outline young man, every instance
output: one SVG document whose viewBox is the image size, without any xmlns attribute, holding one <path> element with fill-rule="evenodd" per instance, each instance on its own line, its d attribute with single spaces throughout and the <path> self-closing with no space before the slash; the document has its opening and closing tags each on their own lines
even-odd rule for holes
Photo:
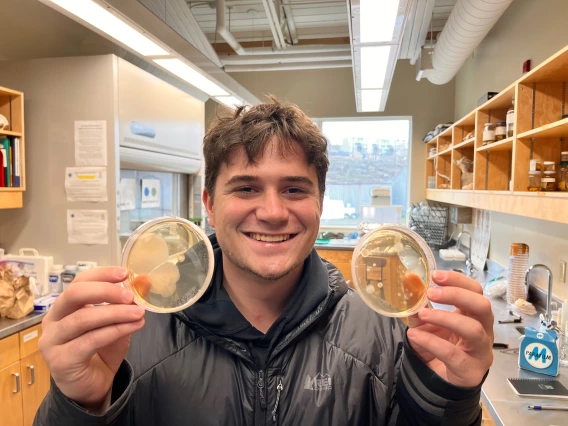
<svg viewBox="0 0 568 426">
<path fill-rule="evenodd" d="M 320 259 L 313 247 L 318 232 L 328 164 L 327 143 L 318 128 L 296 107 L 273 101 L 220 119 L 204 138 L 206 184 L 203 199 L 217 236 L 211 239 L 215 249 L 215 273 L 209 290 L 197 304 L 177 314 L 152 314 L 132 305 L 132 294 L 116 285 L 127 277 L 122 268 L 102 268 L 82 274 L 59 298 L 44 320 L 40 347 L 53 375 L 52 388 L 37 413 L 35 425 L 197 425 L 340 425 L 480 425 L 479 397 L 481 385 L 492 362 L 493 320 L 490 303 L 484 298 L 479 284 L 461 274 L 438 272 L 434 279 L 441 287 L 428 292 L 430 300 L 457 306 L 453 312 L 423 309 L 412 321 L 408 332 L 402 321 L 377 315 L 348 287 L 336 268 Z M 109 305 L 92 307 L 104 301 Z"/>
</svg>

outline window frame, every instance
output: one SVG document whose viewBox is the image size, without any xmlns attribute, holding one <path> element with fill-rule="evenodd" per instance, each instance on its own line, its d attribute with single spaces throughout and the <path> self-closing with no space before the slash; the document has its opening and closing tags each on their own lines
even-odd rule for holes
<svg viewBox="0 0 568 426">
<path fill-rule="evenodd" d="M 371 116 L 367 117 L 328 117 L 310 118 L 323 133 L 323 122 L 360 121 L 386 121 L 405 120 L 409 122 L 408 147 L 408 167 L 407 186 L 408 190 L 406 195 L 405 206 L 403 206 L 403 210 L 408 208 L 411 198 L 410 194 L 412 173 L 412 169 L 411 165 L 412 159 L 413 123 L 412 116 Z M 322 225 L 320 222 L 319 232 L 329 231 L 332 232 L 337 232 L 352 233 L 358 229 L 356 225 L 345 225 L 341 226 L 333 225 Z"/>
</svg>

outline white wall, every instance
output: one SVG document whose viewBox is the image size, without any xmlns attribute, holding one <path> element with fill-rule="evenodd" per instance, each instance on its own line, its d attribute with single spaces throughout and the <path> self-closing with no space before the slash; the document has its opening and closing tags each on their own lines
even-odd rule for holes
<svg viewBox="0 0 568 426">
<path fill-rule="evenodd" d="M 266 100 L 265 95 L 271 94 L 294 103 L 310 116 L 314 118 L 392 116 L 412 116 L 412 152 L 410 170 L 411 175 L 410 196 L 411 201 L 420 201 L 424 198 L 425 148 L 421 138 L 439 123 L 451 121 L 454 111 L 454 82 L 441 86 L 435 86 L 426 81 L 416 82 L 415 77 L 415 67 L 405 60 L 398 60 L 385 112 L 381 113 L 356 113 L 352 68 L 312 70 L 234 73 L 230 76 L 262 100 Z M 206 126 L 215 114 L 216 103 L 208 101 L 206 107 Z"/>
<path fill-rule="evenodd" d="M 0 79 L 1 85 L 24 92 L 24 101 L 27 189 L 24 193 L 24 207 L 20 209 L 0 210 L 0 245 L 12 253 L 23 247 L 37 248 L 40 254 L 53 255 L 56 263 L 74 263 L 80 260 L 96 261 L 100 264 L 108 264 L 119 257 L 119 251 L 116 209 L 116 183 L 118 178 L 117 129 L 115 121 L 117 104 L 115 81 L 116 57 L 111 55 L 99 56 L 32 60 L 26 61 L 2 62 L 0 68 Z M 107 120 L 107 186 L 109 201 L 102 203 L 67 203 L 65 188 L 65 167 L 75 167 L 74 120 Z M 109 245 L 71 245 L 67 243 L 67 208 L 72 209 L 104 209 L 108 211 L 109 230 Z"/>
<path fill-rule="evenodd" d="M 533 68 L 540 63 L 568 44 L 568 2 L 564 0 L 515 0 L 457 75 L 456 80 L 455 119 L 458 119 L 476 107 L 478 98 L 485 92 L 501 90 L 522 76 L 522 63 L 527 59 L 531 59 Z M 562 299 L 568 299 L 568 284 L 560 283 L 558 277 L 560 260 L 568 261 L 568 225 L 561 224 L 500 213 L 492 213 L 492 223 L 491 244 L 489 258 L 506 267 L 508 263 L 509 243 L 514 242 L 524 242 L 530 246 L 530 264 L 543 263 L 549 266 L 555 275 L 553 294 Z M 537 278 L 538 286 L 547 288 L 547 281 L 543 275 Z"/>
</svg>

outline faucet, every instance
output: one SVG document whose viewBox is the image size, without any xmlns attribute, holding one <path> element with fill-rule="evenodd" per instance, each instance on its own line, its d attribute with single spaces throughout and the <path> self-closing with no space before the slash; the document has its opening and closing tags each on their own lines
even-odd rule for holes
<svg viewBox="0 0 568 426">
<path fill-rule="evenodd" d="M 468 257 L 466 261 L 466 266 L 468 270 L 470 276 L 473 272 L 474 268 L 473 269 L 473 264 L 471 258 L 472 241 L 471 234 L 466 231 L 462 231 L 458 234 L 457 239 L 457 250 L 460 250 L 461 242 L 461 238 L 462 234 L 465 234 L 469 236 L 469 242 Z"/>
<path fill-rule="evenodd" d="M 528 280 L 530 273 L 533 269 L 541 268 L 546 270 L 548 274 L 548 290 L 547 297 L 546 316 L 543 318 L 541 314 L 541 321 L 544 325 L 548 327 L 552 325 L 552 320 L 551 303 L 552 295 L 553 275 L 550 269 L 546 265 L 540 264 L 536 264 L 529 267 L 526 272 L 525 277 L 525 285 L 528 289 L 529 284 Z"/>
</svg>

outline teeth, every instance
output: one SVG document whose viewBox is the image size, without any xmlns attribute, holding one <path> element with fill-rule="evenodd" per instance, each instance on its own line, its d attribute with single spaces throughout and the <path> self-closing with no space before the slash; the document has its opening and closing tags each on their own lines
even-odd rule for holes
<svg viewBox="0 0 568 426">
<path fill-rule="evenodd" d="M 285 235 L 282 235 L 274 236 L 259 234 L 253 233 L 249 235 L 258 241 L 273 242 L 280 242 L 288 240 L 291 236 L 289 234 Z"/>
</svg>

